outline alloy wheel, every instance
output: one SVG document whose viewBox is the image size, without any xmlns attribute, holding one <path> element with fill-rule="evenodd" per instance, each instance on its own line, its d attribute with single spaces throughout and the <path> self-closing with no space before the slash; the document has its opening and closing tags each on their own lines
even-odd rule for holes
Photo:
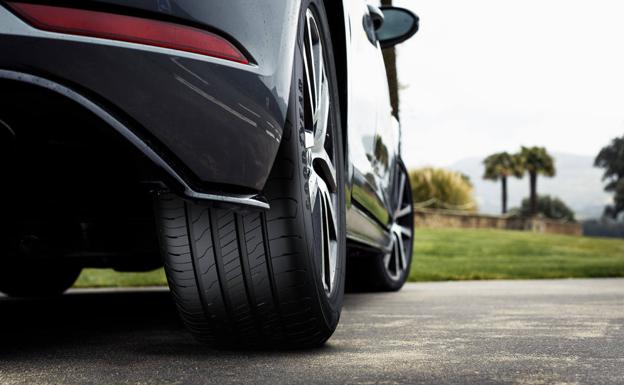
<svg viewBox="0 0 624 385">
<path fill-rule="evenodd" d="M 339 224 L 337 214 L 339 210 L 338 190 L 336 171 L 337 151 L 335 137 L 335 126 L 330 118 L 331 104 L 329 78 L 327 74 L 323 40 L 315 13 L 311 8 L 306 11 L 305 20 L 303 54 L 304 77 L 303 82 L 304 138 L 305 145 L 304 160 L 308 166 L 304 171 L 308 180 L 306 188 L 313 215 L 316 255 L 321 256 L 321 275 L 326 294 L 330 296 L 334 289 L 338 268 L 338 258 L 339 248 L 338 244 Z"/>
<path fill-rule="evenodd" d="M 412 248 L 413 226 L 413 204 L 410 184 L 408 182 L 408 176 L 407 172 L 402 164 L 398 164 L 396 177 L 397 185 L 396 201 L 397 203 L 396 208 L 392 216 L 391 228 L 392 240 L 391 248 L 384 256 L 384 265 L 389 277 L 393 280 L 399 280 L 403 275 L 407 273 L 410 263 Z"/>
</svg>

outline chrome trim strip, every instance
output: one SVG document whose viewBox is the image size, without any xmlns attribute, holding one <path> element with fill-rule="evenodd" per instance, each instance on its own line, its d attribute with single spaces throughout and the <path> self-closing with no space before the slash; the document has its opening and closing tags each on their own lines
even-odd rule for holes
<svg viewBox="0 0 624 385">
<path fill-rule="evenodd" d="M 112 116 L 102 108 L 80 94 L 64 86 L 41 77 L 28 74 L 0 69 L 0 79 L 6 79 L 26 83 L 48 89 L 72 100 L 90 111 L 108 124 L 151 160 L 155 164 L 166 172 L 183 187 L 184 194 L 187 198 L 199 200 L 240 205 L 267 210 L 271 207 L 262 196 L 256 195 L 239 195 L 213 194 L 200 192 L 193 190 L 183 178 L 161 157 L 128 128 Z"/>
</svg>

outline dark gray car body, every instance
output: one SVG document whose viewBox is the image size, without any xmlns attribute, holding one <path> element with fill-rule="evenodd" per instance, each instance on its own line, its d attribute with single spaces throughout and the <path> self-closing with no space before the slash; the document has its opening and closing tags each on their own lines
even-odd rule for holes
<svg viewBox="0 0 624 385">
<path fill-rule="evenodd" d="M 262 2 L 250 0 L 93 0 L 77 2 L 54 2 L 50 4 L 87 8 L 158 19 L 200 27 L 225 37 L 247 55 L 251 63 L 247 65 L 190 53 L 101 39 L 40 31 L 28 25 L 5 7 L 0 7 L 0 78 L 31 83 L 62 93 L 107 121 L 168 173 L 189 197 L 229 201 L 235 203 L 262 202 L 261 194 L 279 146 L 288 108 L 299 2 L 288 0 Z M 382 248 L 390 244 L 387 232 L 388 214 L 393 210 L 392 191 L 394 168 L 399 155 L 399 126 L 391 115 L 387 86 L 380 48 L 367 40 L 362 21 L 367 16 L 366 3 L 360 0 L 333 1 L 329 12 L 341 91 L 341 111 L 347 146 L 349 186 L 348 213 L 348 235 L 352 240 Z"/>
</svg>

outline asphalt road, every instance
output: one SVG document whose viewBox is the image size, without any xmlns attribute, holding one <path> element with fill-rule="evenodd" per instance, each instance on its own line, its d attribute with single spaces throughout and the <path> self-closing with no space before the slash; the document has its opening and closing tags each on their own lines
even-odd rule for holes
<svg viewBox="0 0 624 385">
<path fill-rule="evenodd" d="M 167 292 L 163 290 L 127 291 L 76 291 L 58 300 L 15 301 L 0 298 L 0 384 L 240 384 L 247 383 L 292 384 L 332 383 L 341 384 L 366 384 L 515 383 L 624 384 L 624 280 L 602 279 L 598 280 L 505 281 L 409 284 L 401 293 L 348 295 L 339 330 L 324 348 L 307 351 L 216 351 L 198 345 L 188 336 L 179 323 Z"/>
</svg>

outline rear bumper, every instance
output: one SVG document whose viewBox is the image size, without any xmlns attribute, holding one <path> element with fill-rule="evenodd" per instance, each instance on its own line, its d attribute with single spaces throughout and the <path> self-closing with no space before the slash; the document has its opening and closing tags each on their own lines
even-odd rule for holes
<svg viewBox="0 0 624 385">
<path fill-rule="evenodd" d="M 98 109 L 97 114 L 128 138 L 133 137 L 135 145 L 183 184 L 187 195 L 221 196 L 223 191 L 243 191 L 251 193 L 240 196 L 249 197 L 263 189 L 279 146 L 285 121 L 290 77 L 288 69 L 288 81 L 284 80 L 284 68 L 292 67 L 292 54 L 288 55 L 284 46 L 273 63 L 246 65 L 179 51 L 100 39 L 40 31 L 28 25 L 0 5 L 0 69 L 3 77 L 18 81 L 25 81 L 60 92 L 91 109 Z M 274 64 L 282 61 L 281 72 Z"/>
<path fill-rule="evenodd" d="M 237 194 L 225 191 L 218 191 L 206 192 L 188 183 L 187 179 L 176 170 L 167 159 L 153 149 L 123 123 L 97 104 L 91 101 L 80 94 L 64 86 L 44 78 L 14 71 L 0 70 L 0 80 L 9 80 L 36 86 L 55 92 L 73 101 L 92 113 L 106 123 L 120 135 L 133 145 L 151 161 L 156 168 L 160 169 L 167 178 L 169 187 L 190 199 L 207 201 L 265 209 L 269 208 L 268 202 L 259 194 Z"/>
</svg>

